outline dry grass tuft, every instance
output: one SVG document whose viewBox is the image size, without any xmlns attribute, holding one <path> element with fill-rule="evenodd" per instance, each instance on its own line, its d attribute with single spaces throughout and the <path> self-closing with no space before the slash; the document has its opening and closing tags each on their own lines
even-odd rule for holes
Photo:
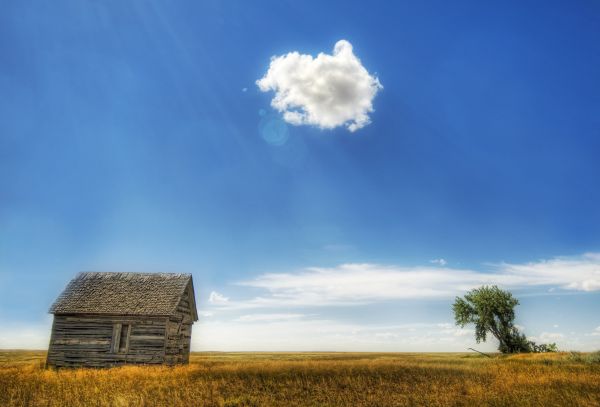
<svg viewBox="0 0 600 407">
<path fill-rule="evenodd" d="M 324 406 L 483 405 L 506 406 L 520 405 L 551 406 L 565 405 L 600 406 L 600 366 L 590 354 L 578 354 L 579 359 L 570 354 L 542 354 L 487 358 L 470 354 L 294 353 L 192 353 L 190 366 L 177 367 L 123 367 L 103 370 L 85 369 L 52 371 L 43 369 L 44 352 L 18 351 L 0 351 L 0 406 L 269 406 Z"/>
</svg>

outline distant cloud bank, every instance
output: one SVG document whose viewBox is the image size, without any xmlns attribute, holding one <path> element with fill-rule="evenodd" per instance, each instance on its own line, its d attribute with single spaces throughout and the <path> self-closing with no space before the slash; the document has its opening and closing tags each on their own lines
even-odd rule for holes
<svg viewBox="0 0 600 407">
<path fill-rule="evenodd" d="M 272 57 L 268 71 L 263 78 L 255 81 L 262 92 L 274 91 L 275 95 L 271 102 L 272 107 L 282 113 L 285 121 L 294 125 L 311 125 L 326 129 L 332 129 L 344 125 L 349 131 L 354 132 L 370 123 L 369 113 L 373 111 L 372 101 L 379 90 L 383 88 L 377 77 L 371 75 L 354 54 L 352 45 L 347 40 L 340 40 L 335 45 L 332 55 L 320 53 L 315 57 L 295 51 L 285 55 Z"/>
<path fill-rule="evenodd" d="M 560 295 L 566 292 L 600 292 L 600 253 L 586 253 L 576 256 L 565 257 L 559 256 L 530 262 L 485 264 L 482 270 L 450 266 L 444 258 L 430 260 L 419 266 L 408 266 L 393 264 L 350 263 L 329 267 L 311 267 L 289 272 L 263 273 L 236 283 L 239 297 L 212 291 L 207 304 L 213 316 L 203 321 L 202 334 L 195 337 L 193 346 L 204 350 L 273 350 L 416 351 L 463 351 L 474 346 L 483 351 L 494 351 L 497 345 L 494 340 L 476 345 L 472 328 L 460 329 L 447 319 L 447 313 L 435 317 L 436 311 L 428 307 L 432 300 L 447 302 L 448 311 L 454 296 L 461 295 L 475 287 L 494 284 L 509 290 L 525 290 L 514 294 L 519 298 L 525 293 Z M 587 321 L 583 327 L 567 329 L 561 322 L 561 332 L 555 320 L 543 318 L 532 327 L 518 326 L 530 338 L 539 342 L 556 342 L 561 350 L 582 350 L 589 351 L 597 349 L 600 329 L 596 321 Z M 411 316 L 406 307 L 415 305 L 415 300 L 422 301 L 421 310 L 429 309 L 428 313 Z M 388 309 L 396 309 L 399 313 L 391 319 L 385 316 Z M 382 310 L 382 317 L 372 317 L 377 311 Z"/>
<path fill-rule="evenodd" d="M 588 253 L 574 257 L 561 257 L 520 264 L 499 263 L 490 265 L 488 270 L 480 271 L 447 267 L 439 261 L 435 261 L 436 266 L 421 266 L 409 267 L 361 263 L 344 264 L 330 268 L 314 267 L 290 273 L 271 273 L 259 275 L 252 279 L 237 283 L 241 285 L 264 290 L 265 294 L 259 297 L 237 301 L 210 301 L 228 308 L 253 308 L 287 306 L 307 306 L 352 305 L 392 300 L 407 299 L 453 297 L 477 286 L 494 284 L 506 288 L 520 288 L 545 287 L 576 291 L 600 291 L 600 253 Z"/>
</svg>

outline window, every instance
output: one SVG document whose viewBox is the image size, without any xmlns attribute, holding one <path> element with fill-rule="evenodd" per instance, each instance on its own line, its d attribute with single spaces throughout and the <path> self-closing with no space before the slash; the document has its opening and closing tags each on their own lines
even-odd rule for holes
<svg viewBox="0 0 600 407">
<path fill-rule="evenodd" d="M 113 324 L 113 329 L 112 344 L 111 349 L 113 353 L 127 353 L 129 346 L 129 338 L 130 334 L 131 326 L 130 324 L 119 324 Z"/>
<path fill-rule="evenodd" d="M 123 353 L 127 352 L 128 344 L 128 339 L 129 329 L 130 325 L 126 324 L 127 325 L 122 325 L 122 328 L 120 333 L 119 348 L 118 346 L 119 353 Z"/>
</svg>

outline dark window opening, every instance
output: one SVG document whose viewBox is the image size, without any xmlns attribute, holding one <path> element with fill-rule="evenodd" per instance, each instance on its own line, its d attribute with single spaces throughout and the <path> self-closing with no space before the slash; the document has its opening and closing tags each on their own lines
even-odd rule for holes
<svg viewBox="0 0 600 407">
<path fill-rule="evenodd" d="M 129 329 L 130 325 L 126 324 L 124 324 L 121 329 L 120 336 L 119 345 L 118 349 L 119 353 L 123 353 L 127 352 L 128 344 L 128 339 Z"/>
<path fill-rule="evenodd" d="M 115 324 L 113 327 L 112 350 L 113 353 L 127 353 L 129 346 L 130 324 Z"/>
</svg>

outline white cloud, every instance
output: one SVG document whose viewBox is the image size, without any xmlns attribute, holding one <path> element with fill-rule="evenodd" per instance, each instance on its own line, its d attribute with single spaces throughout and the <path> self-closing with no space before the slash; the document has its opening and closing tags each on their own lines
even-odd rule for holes
<svg viewBox="0 0 600 407">
<path fill-rule="evenodd" d="M 474 330 L 470 329 L 463 329 L 455 328 L 451 333 L 455 336 L 473 336 L 474 334 Z"/>
<path fill-rule="evenodd" d="M 582 291 L 596 291 L 600 290 L 600 253 L 588 253 L 577 257 L 561 257 L 522 264 L 510 264 L 504 263 L 498 266 L 501 272 L 514 280 L 514 284 L 531 285 L 552 285 L 560 287 L 564 289 Z"/>
<path fill-rule="evenodd" d="M 459 328 L 454 325 L 450 323 L 439 323 L 436 327 L 440 328 L 440 332 L 446 335 L 449 335 L 457 337 L 465 336 L 474 335 L 474 330 L 470 329 L 463 328 Z"/>
<path fill-rule="evenodd" d="M 544 343 L 549 343 L 558 342 L 559 344 L 566 338 L 564 334 L 563 333 L 555 332 L 543 332 L 538 336 L 533 336 L 529 338 L 535 342 Z"/>
<path fill-rule="evenodd" d="M 216 304 L 226 304 L 229 302 L 229 298 L 215 291 L 212 291 L 209 296 L 209 300 L 208 298 L 209 303 Z"/>
<path fill-rule="evenodd" d="M 564 334 L 555 332 L 551 333 L 547 332 L 542 332 L 538 338 L 542 341 L 559 340 L 564 338 L 565 336 Z"/>
<path fill-rule="evenodd" d="M 600 326 L 598 327 L 590 334 L 588 335 L 591 336 L 600 336 Z"/>
<path fill-rule="evenodd" d="M 256 306 L 274 306 L 278 304 L 295 305 L 320 305 L 335 304 L 339 305 L 408 298 L 437 297 L 451 296 L 481 282 L 481 275 L 468 270 L 444 269 L 423 267 L 408 268 L 370 264 L 344 264 L 333 268 L 311 268 L 295 273 L 280 273 L 264 274 L 239 284 L 267 290 L 269 295 L 253 299 L 250 304 Z M 492 278 L 483 278 L 491 282 Z"/>
<path fill-rule="evenodd" d="M 241 302 L 229 302 L 228 307 L 235 308 L 270 307 L 285 305 L 297 306 L 350 305 L 400 299 L 423 298 L 451 298 L 477 286 L 493 284 L 509 288 L 522 288 L 536 286 L 555 286 L 565 290 L 582 291 L 600 290 L 600 254 L 585 254 L 581 256 L 568 258 L 556 258 L 521 264 L 512 264 L 504 263 L 492 265 L 490 270 L 484 272 L 467 269 L 428 267 L 408 267 L 358 263 L 344 264 L 330 268 L 314 267 L 292 273 L 267 273 L 237 284 L 266 290 L 266 295 Z"/>
<path fill-rule="evenodd" d="M 370 123 L 369 113 L 373 111 L 372 102 L 376 94 L 382 87 L 378 79 L 366 70 L 359 59 L 354 55 L 352 46 L 347 40 L 340 40 L 335 45 L 332 55 L 320 53 L 315 57 L 294 51 L 285 55 L 272 57 L 268 71 L 263 78 L 255 81 L 262 92 L 274 91 L 275 95 L 271 102 L 272 107 L 283 113 L 284 121 L 296 125 L 311 125 L 326 129 L 330 129 L 340 126 L 345 126 L 352 132 L 361 128 Z"/>
<path fill-rule="evenodd" d="M 435 264 L 442 266 L 442 267 L 447 265 L 447 261 L 445 259 L 441 258 L 440 259 L 436 259 L 430 260 L 430 263 Z"/>
<path fill-rule="evenodd" d="M 304 314 L 284 313 L 272 313 L 268 314 L 249 314 L 238 317 L 235 321 L 240 322 L 265 322 L 280 321 L 295 320 L 301 318 L 305 316 Z"/>
</svg>

